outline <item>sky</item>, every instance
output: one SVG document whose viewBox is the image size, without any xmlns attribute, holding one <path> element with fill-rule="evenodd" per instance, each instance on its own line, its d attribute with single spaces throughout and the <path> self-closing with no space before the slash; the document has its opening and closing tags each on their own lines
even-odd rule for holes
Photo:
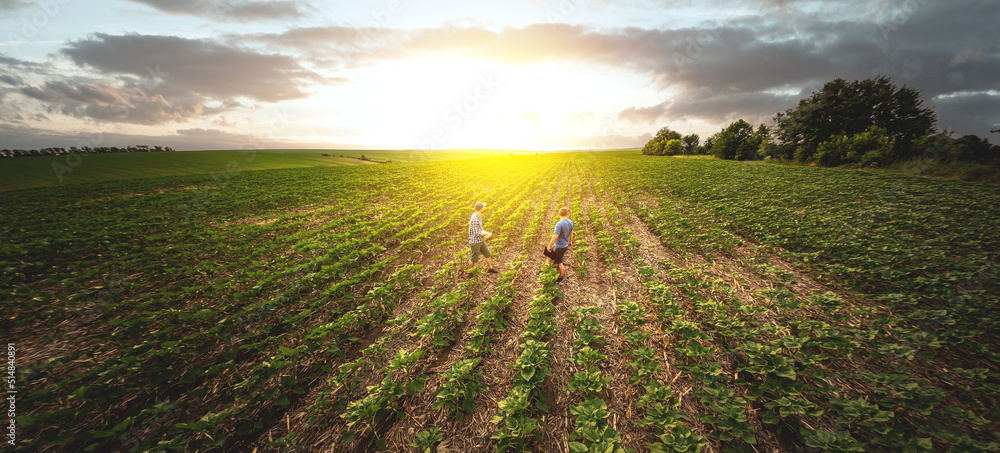
<svg viewBox="0 0 1000 453">
<path fill-rule="evenodd" d="M 0 149 L 82 146 L 165 145 L 180 150 L 274 148 L 412 149 L 481 148 L 531 150 L 640 148 L 661 126 L 705 139 L 737 119 L 766 124 L 833 79 L 859 80 L 882 75 L 921 92 L 925 104 L 937 112 L 939 130 L 999 139 L 990 131 L 1000 126 L 1000 0 L 634 0 L 393 0 L 367 1 L 229 0 L 0 0 Z"/>
</svg>

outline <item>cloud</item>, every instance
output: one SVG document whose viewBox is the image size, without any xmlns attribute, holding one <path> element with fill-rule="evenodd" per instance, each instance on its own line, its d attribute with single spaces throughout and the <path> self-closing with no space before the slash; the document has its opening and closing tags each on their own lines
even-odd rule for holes
<svg viewBox="0 0 1000 453">
<path fill-rule="evenodd" d="M 61 51 L 78 65 L 92 68 L 103 74 L 115 76 L 128 75 L 140 78 L 154 78 L 162 80 L 159 87 L 164 95 L 195 95 L 213 98 L 227 98 L 244 97 L 260 101 L 274 102 L 307 97 L 306 88 L 312 84 L 325 81 L 321 75 L 305 69 L 293 56 L 259 53 L 252 50 L 223 45 L 209 40 L 199 40 L 168 36 L 156 36 L 132 34 L 120 35 L 95 34 L 86 39 L 72 42 Z"/>
<path fill-rule="evenodd" d="M 128 0 L 133 2 L 143 4 L 164 12 L 175 15 L 205 17 L 221 21 L 234 20 L 242 22 L 295 19 L 303 16 L 302 6 L 297 1 L 257 1 L 235 0 Z"/>
<path fill-rule="evenodd" d="M 408 32 L 399 30 L 376 28 L 356 28 L 336 26 L 314 27 L 293 28 L 280 33 L 248 33 L 226 36 L 226 41 L 235 45 L 250 43 L 262 44 L 269 48 L 298 55 L 302 61 L 308 61 L 313 67 L 334 71 L 340 71 L 362 67 L 384 60 L 403 56 L 398 47 Z M 345 77 L 335 77 L 328 79 L 330 83 L 346 83 Z"/>
<path fill-rule="evenodd" d="M 329 26 L 325 27 L 313 27 L 293 28 L 280 33 L 251 33 L 234 36 L 234 41 L 251 40 L 261 42 L 265 42 L 277 47 L 286 49 L 305 50 L 321 47 L 329 48 L 341 45 L 353 45 L 357 44 L 356 40 L 360 37 L 365 37 L 366 33 L 364 29 L 336 26 Z"/>
<path fill-rule="evenodd" d="M 1000 14 L 1000 2 L 963 1 L 918 3 L 917 9 L 902 10 L 891 5 L 857 1 L 833 5 L 812 1 L 761 1 L 748 3 L 747 9 L 763 12 L 694 27 L 667 29 L 598 29 L 568 24 L 541 24 L 495 31 L 474 27 L 443 27 L 406 32 L 405 55 L 454 55 L 523 64 L 554 62 L 619 69 L 646 76 L 660 89 L 670 89 L 670 98 L 645 106 L 629 106 L 620 111 L 617 118 L 637 124 L 653 123 L 664 117 L 695 117 L 720 122 L 742 117 L 749 119 L 767 118 L 791 106 L 827 81 L 840 77 L 851 81 L 886 74 L 898 85 L 907 85 L 923 91 L 926 99 L 960 90 L 1000 90 L 1000 33 L 993 22 Z M 944 122 L 959 106 L 941 111 Z M 978 117 L 969 123 L 983 123 L 986 117 Z M 384 58 L 396 58 L 387 48 Z M 950 43 L 964 43 L 957 49 Z"/>
<path fill-rule="evenodd" d="M 32 62 L 10 57 L 0 52 L 0 66 L 7 70 L 38 71 L 44 70 L 47 65 Z"/>
<path fill-rule="evenodd" d="M 243 100 L 254 102 L 277 102 L 308 97 L 307 88 L 319 83 L 331 83 L 329 79 L 304 68 L 295 57 L 261 52 L 210 41 L 164 36 L 95 34 L 85 39 L 68 43 L 60 52 L 82 69 L 92 71 L 90 75 L 66 75 L 55 71 L 50 63 L 42 65 L 0 55 L 0 62 L 35 80 L 45 80 L 40 84 L 24 85 L 21 76 L 0 74 L 0 82 L 18 86 L 15 92 L 42 104 L 42 112 L 105 122 L 150 125 L 188 122 L 245 107 Z"/>
<path fill-rule="evenodd" d="M 629 107 L 618 113 L 618 119 L 638 124 L 653 124 L 666 112 L 667 102 L 647 107 Z"/>
<path fill-rule="evenodd" d="M 939 127 L 944 130 L 955 130 L 964 135 L 965 130 L 985 131 L 1000 128 L 1000 95 L 996 92 L 974 92 L 970 93 L 963 93 L 933 100 L 931 104 L 939 116 Z M 995 136 L 989 135 L 984 132 L 974 132 L 978 135 L 989 138 L 996 144 Z"/>
<path fill-rule="evenodd" d="M 980 46 L 957 52 L 940 45 L 939 35 L 960 33 L 963 41 L 981 43 L 991 23 L 983 18 L 1000 11 L 996 6 L 977 4 L 979 18 L 954 19 L 936 24 L 931 20 L 944 14 L 939 5 L 927 5 L 908 19 L 907 28 L 894 31 L 891 44 L 884 40 L 878 24 L 868 20 L 833 20 L 804 13 L 798 9 L 815 2 L 756 2 L 761 7 L 778 8 L 797 16 L 789 23 L 752 16 L 687 28 L 667 29 L 643 29 L 639 28 L 599 29 L 567 24 L 538 24 L 496 31 L 478 27 L 445 26 L 412 30 L 382 29 L 368 37 L 361 28 L 323 27 L 292 29 L 282 33 L 242 36 L 284 49 L 299 49 L 349 59 L 349 63 L 449 55 L 528 65 L 551 62 L 607 67 L 647 76 L 661 88 L 707 91 L 717 94 L 764 91 L 784 86 L 802 86 L 839 77 L 864 78 L 880 73 L 908 81 L 920 75 L 920 69 L 974 61 L 984 63 L 992 48 Z M 365 52 L 356 52 L 361 34 Z M 911 28 L 922 31 L 911 36 L 906 34 Z"/>
<path fill-rule="evenodd" d="M 109 122 L 152 125 L 176 122 L 181 123 L 201 117 L 205 110 L 201 99 L 191 99 L 171 101 L 158 94 L 153 94 L 137 88 L 116 88 L 103 83 L 91 84 L 69 81 L 48 82 L 42 87 L 27 86 L 20 89 L 22 94 L 46 103 L 51 111 L 70 116 Z"/>
<path fill-rule="evenodd" d="M 23 83 L 23 79 L 16 75 L 4 74 L 0 74 L 0 82 L 15 86 L 19 86 Z"/>
<path fill-rule="evenodd" d="M 34 2 L 27 1 L 23 0 L 0 0 L 0 16 L 4 15 L 4 13 L 10 12 L 22 9 L 26 9 L 34 4 Z"/>
<path fill-rule="evenodd" d="M 231 121 L 224 115 L 222 115 L 211 122 L 218 126 L 231 128 L 236 126 L 235 122 Z"/>
<path fill-rule="evenodd" d="M 441 54 L 458 54 L 464 56 L 476 56 L 506 62 L 529 64 L 556 61 L 602 64 L 634 64 L 641 52 L 629 46 L 638 43 L 633 35 L 634 29 L 611 32 L 601 32 L 591 31 L 584 27 L 564 24 L 535 24 L 519 28 L 507 28 L 499 32 L 474 27 L 464 28 L 448 26 L 417 31 L 411 35 L 404 47 L 409 52 Z"/>
</svg>

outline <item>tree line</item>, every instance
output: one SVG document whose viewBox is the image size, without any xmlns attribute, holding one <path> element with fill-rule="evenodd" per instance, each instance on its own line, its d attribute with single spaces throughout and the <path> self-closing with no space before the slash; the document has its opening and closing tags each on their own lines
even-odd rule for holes
<svg viewBox="0 0 1000 453">
<path fill-rule="evenodd" d="M 25 150 L 21 149 L 4 149 L 0 150 L 0 158 L 28 157 L 35 156 L 54 156 L 72 154 L 124 153 L 153 152 L 174 152 L 175 150 L 168 146 L 163 146 L 135 145 L 137 146 L 115 147 L 72 147 L 68 148 L 57 147 Z"/>
<path fill-rule="evenodd" d="M 935 130 L 937 119 L 932 109 L 924 107 L 918 91 L 909 87 L 897 88 L 888 77 L 879 77 L 851 82 L 839 78 L 825 84 L 821 89 L 799 103 L 797 107 L 775 114 L 773 126 L 761 124 L 755 128 L 742 118 L 707 138 L 703 144 L 697 134 L 683 136 L 665 126 L 642 149 L 644 155 L 712 155 L 721 159 L 738 160 L 772 159 L 824 166 L 883 167 L 897 162 L 928 158 L 944 163 L 967 162 L 990 165 L 1000 168 L 1000 147 L 979 136 L 967 135 L 956 138 L 951 132 Z"/>
</svg>

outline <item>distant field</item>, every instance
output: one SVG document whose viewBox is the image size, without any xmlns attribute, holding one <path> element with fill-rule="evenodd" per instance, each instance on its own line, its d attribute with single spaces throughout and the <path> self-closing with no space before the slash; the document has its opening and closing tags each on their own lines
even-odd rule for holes
<svg viewBox="0 0 1000 453">
<path fill-rule="evenodd" d="M 361 157 L 363 155 L 380 161 L 407 162 L 442 161 L 496 157 L 514 155 L 536 154 L 538 151 L 528 151 L 488 149 L 448 150 L 435 150 L 431 151 L 415 150 L 321 150 L 269 150 L 264 152 L 272 153 L 317 154 L 327 153 L 333 156 Z"/>
<path fill-rule="evenodd" d="M 132 153 L 80 155 L 78 161 L 68 161 L 66 156 L 46 156 L 6 159 L 0 160 L 0 191 L 143 178 L 200 174 L 223 173 L 235 168 L 240 171 L 306 167 L 367 165 L 371 163 L 355 159 L 363 155 L 381 161 L 406 162 L 437 161 L 467 159 L 526 153 L 503 150 L 383 151 L 311 150 L 266 150 L 254 153 L 233 151 L 188 151 L 168 153 Z M 56 169 L 62 172 L 61 181 Z M 233 163 L 239 167 L 229 167 Z"/>
<path fill-rule="evenodd" d="M 241 170 L 257 170 L 325 166 L 358 165 L 367 163 L 356 159 L 323 156 L 317 153 L 281 153 L 259 152 L 253 156 L 235 151 L 206 151 L 201 152 L 147 153 L 130 153 L 81 155 L 77 167 L 69 167 L 66 156 L 47 156 L 4 159 L 0 164 L 0 190 L 8 190 L 155 177 L 226 172 L 231 162 Z M 53 164 L 64 171 L 61 182 Z"/>
</svg>

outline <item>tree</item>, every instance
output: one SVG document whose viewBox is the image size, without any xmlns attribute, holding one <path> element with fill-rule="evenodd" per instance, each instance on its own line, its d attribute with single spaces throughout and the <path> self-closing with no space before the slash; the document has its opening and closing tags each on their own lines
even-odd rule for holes
<svg viewBox="0 0 1000 453">
<path fill-rule="evenodd" d="M 696 154 L 699 144 L 700 140 L 700 136 L 697 134 L 691 134 L 683 137 L 682 142 L 685 150 L 685 154 Z"/>
<path fill-rule="evenodd" d="M 668 128 L 669 127 L 664 127 L 659 130 L 654 138 L 655 139 L 662 141 L 665 143 L 670 140 L 681 140 L 682 138 L 681 134 Z"/>
<path fill-rule="evenodd" d="M 780 149 L 777 145 L 773 136 L 773 132 L 770 128 L 763 124 L 761 124 L 755 133 L 759 142 L 757 153 L 758 158 L 763 159 L 777 158 L 780 159 Z"/>
<path fill-rule="evenodd" d="M 675 139 L 671 139 L 664 144 L 664 155 L 672 156 L 684 154 L 684 147 L 681 140 Z"/>
<path fill-rule="evenodd" d="M 981 138 L 975 135 L 966 135 L 956 140 L 956 145 L 953 149 L 950 157 L 955 161 L 966 161 L 986 164 L 1000 156 L 997 155 L 997 147 L 992 145 L 986 138 Z"/>
<path fill-rule="evenodd" d="M 676 140 L 680 141 L 682 138 L 681 134 L 666 127 L 662 127 L 657 133 L 656 136 L 645 145 L 642 152 L 645 155 L 658 155 L 656 156 L 668 155 L 665 147 L 667 143 L 672 140 Z"/>
<path fill-rule="evenodd" d="M 819 91 L 800 101 L 797 107 L 776 115 L 776 136 L 784 149 L 777 153 L 782 156 L 793 155 L 802 162 L 813 162 L 820 143 L 825 142 L 836 136 L 852 136 L 864 133 L 874 127 L 883 128 L 894 143 L 895 157 L 906 158 L 914 154 L 913 141 L 933 131 L 937 118 L 930 108 L 925 108 L 917 90 L 905 86 L 897 89 L 888 77 L 880 76 L 875 78 L 851 82 L 839 78 L 825 84 Z"/>
<path fill-rule="evenodd" d="M 1000 147 L 991 144 L 987 139 L 974 135 L 966 135 L 956 139 L 951 136 L 951 132 L 946 131 L 937 134 L 927 135 L 916 141 L 914 147 L 920 159 L 950 163 L 967 162 L 973 162 L 983 164 L 1000 164 Z"/>
<path fill-rule="evenodd" d="M 655 139 L 652 139 L 643 147 L 642 154 L 646 155 L 650 155 L 657 156 L 663 155 L 663 142 L 659 141 Z"/>
<path fill-rule="evenodd" d="M 712 149 L 717 138 L 719 134 L 716 133 L 706 139 L 702 147 L 701 146 L 700 154 L 704 154 L 706 155 L 712 153 Z"/>
<path fill-rule="evenodd" d="M 756 133 L 751 125 L 742 119 L 733 123 L 716 135 L 711 149 L 711 153 L 721 159 L 736 160 L 750 160 L 757 159 L 757 149 L 759 148 L 762 138 Z"/>
<path fill-rule="evenodd" d="M 816 162 L 823 166 L 836 166 L 848 164 L 858 165 L 862 167 L 878 167 L 888 164 L 893 147 L 893 139 L 889 138 L 885 129 L 876 126 L 863 133 L 850 136 L 845 135 L 834 137 L 820 144 L 816 154 Z"/>
</svg>

